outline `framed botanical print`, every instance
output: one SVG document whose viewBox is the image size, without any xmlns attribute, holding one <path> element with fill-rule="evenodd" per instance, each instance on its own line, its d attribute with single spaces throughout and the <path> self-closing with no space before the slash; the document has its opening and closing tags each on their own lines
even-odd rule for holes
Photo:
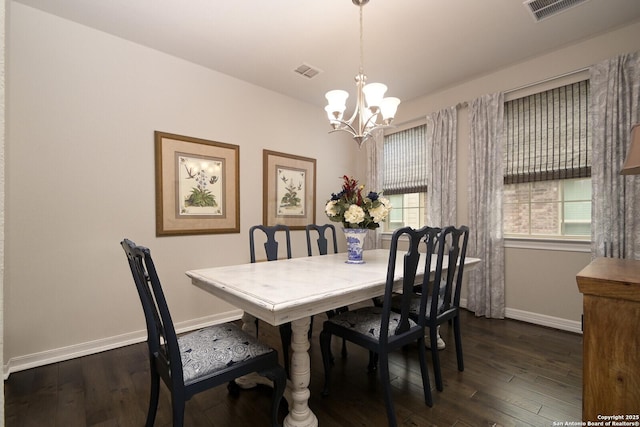
<svg viewBox="0 0 640 427">
<path fill-rule="evenodd" d="M 156 236 L 222 233 L 240 233 L 239 191 L 239 146 L 196 138 L 155 131 L 156 229 Z"/>
<path fill-rule="evenodd" d="M 286 225 L 292 229 L 304 229 L 306 225 L 315 222 L 316 163 L 315 159 L 267 150 L 263 150 L 263 224 L 269 226 L 280 224 Z"/>
</svg>

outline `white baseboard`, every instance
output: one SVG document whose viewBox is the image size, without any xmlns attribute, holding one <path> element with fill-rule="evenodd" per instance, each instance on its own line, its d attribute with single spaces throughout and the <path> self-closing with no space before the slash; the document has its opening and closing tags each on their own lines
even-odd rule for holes
<svg viewBox="0 0 640 427">
<path fill-rule="evenodd" d="M 505 317 L 507 318 L 521 321 L 538 325 L 571 332 L 575 333 L 582 334 L 582 324 L 578 321 L 574 321 L 526 311 L 509 308 L 505 308 Z M 465 308 L 467 307 L 467 303 L 466 299 L 461 299 L 461 306 Z"/>
<path fill-rule="evenodd" d="M 582 325 L 580 321 L 574 321 L 525 311 L 506 308 L 505 311 L 505 317 L 517 320 L 562 330 L 575 333 L 582 334 Z"/>
<path fill-rule="evenodd" d="M 17 357 L 11 359 L 3 367 L 5 381 L 11 373 L 49 364 L 110 350 L 145 341 L 147 337 L 146 329 L 98 340 L 91 341 L 70 346 Z M 243 313 L 241 309 L 174 324 L 178 334 L 202 328 L 208 326 L 237 320 L 241 318 Z"/>
</svg>

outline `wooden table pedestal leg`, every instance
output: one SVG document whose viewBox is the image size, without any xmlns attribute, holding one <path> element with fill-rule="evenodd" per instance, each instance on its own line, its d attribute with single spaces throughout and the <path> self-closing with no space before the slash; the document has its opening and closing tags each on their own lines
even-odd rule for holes
<svg viewBox="0 0 640 427">
<path fill-rule="evenodd" d="M 293 352 L 291 363 L 291 379 L 289 383 L 291 400 L 289 400 L 290 410 L 284 421 L 284 427 L 318 427 L 318 421 L 315 415 L 309 408 L 308 403 L 310 392 L 308 388 L 310 381 L 310 359 L 308 351 L 310 344 L 308 340 L 308 333 L 310 325 L 310 317 L 292 321 L 292 340 L 291 347 Z"/>
</svg>

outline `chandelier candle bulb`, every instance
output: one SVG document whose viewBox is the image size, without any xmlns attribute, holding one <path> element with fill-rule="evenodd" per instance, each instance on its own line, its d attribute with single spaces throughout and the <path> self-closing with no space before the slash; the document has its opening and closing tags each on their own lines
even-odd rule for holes
<svg viewBox="0 0 640 427">
<path fill-rule="evenodd" d="M 364 86 L 363 91 L 368 108 L 373 112 L 376 112 L 379 106 L 381 106 L 384 95 L 387 90 L 387 86 L 381 83 L 371 83 Z"/>
<path fill-rule="evenodd" d="M 383 99 L 380 108 L 384 123 L 389 126 L 395 116 L 398 106 L 401 102 L 399 98 L 393 97 L 388 97 Z"/>
<path fill-rule="evenodd" d="M 341 90 L 332 90 L 327 92 L 325 96 L 328 102 L 328 106 L 335 110 L 343 112 L 346 107 L 346 101 L 349 95 L 347 91 Z"/>
</svg>

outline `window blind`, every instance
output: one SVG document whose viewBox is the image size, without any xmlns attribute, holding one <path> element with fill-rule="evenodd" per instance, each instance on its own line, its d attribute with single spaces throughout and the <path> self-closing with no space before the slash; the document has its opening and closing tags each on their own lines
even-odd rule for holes
<svg viewBox="0 0 640 427">
<path fill-rule="evenodd" d="M 505 103 L 505 122 L 504 179 L 505 184 L 587 177 L 591 176 L 591 139 L 588 123 L 589 81 L 585 80 L 509 101 Z"/>
<path fill-rule="evenodd" d="M 426 125 L 422 125 L 385 136 L 383 152 L 384 159 L 383 192 L 387 195 L 422 192 L 426 192 L 427 188 L 426 133 Z"/>
</svg>

